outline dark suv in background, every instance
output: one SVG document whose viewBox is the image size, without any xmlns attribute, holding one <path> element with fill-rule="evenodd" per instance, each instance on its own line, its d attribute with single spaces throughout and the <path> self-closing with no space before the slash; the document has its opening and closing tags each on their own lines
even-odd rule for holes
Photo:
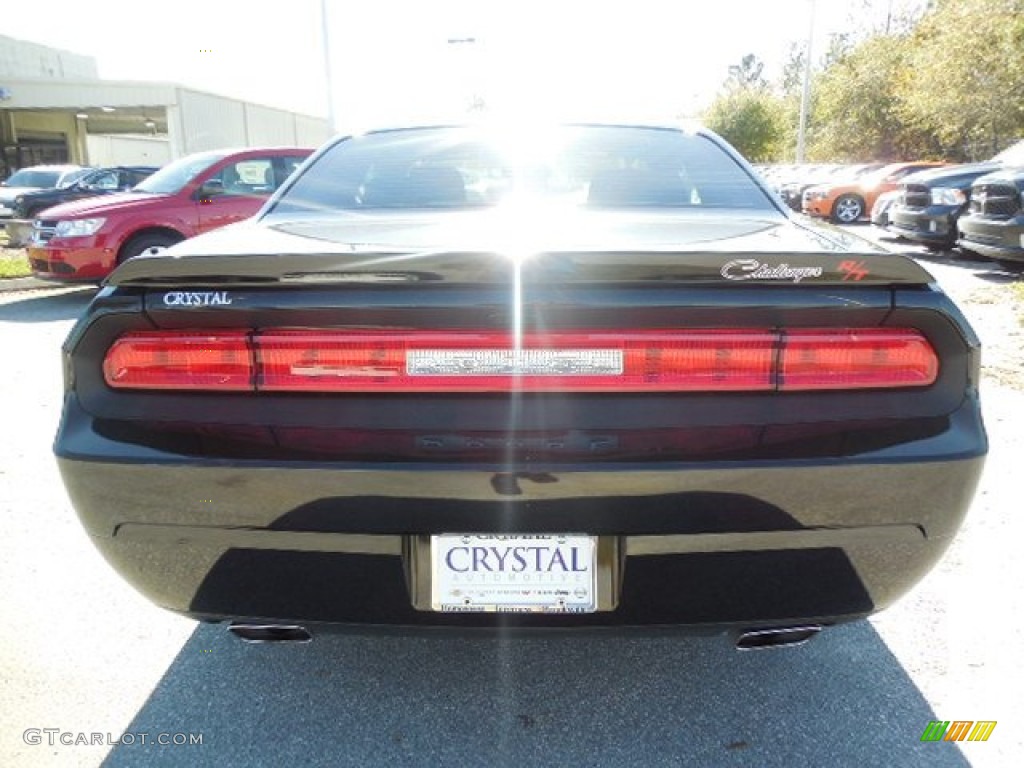
<svg viewBox="0 0 1024 768">
<path fill-rule="evenodd" d="M 19 196 L 42 189 L 57 188 L 67 186 L 90 171 L 90 168 L 74 165 L 39 165 L 20 169 L 0 183 L 0 229 L 5 229 L 7 224 L 14 217 L 13 202 Z"/>
<path fill-rule="evenodd" d="M 972 183 L 986 174 L 1016 166 L 1024 166 L 1024 141 L 1020 141 L 985 163 L 959 165 L 918 173 L 906 179 L 900 188 L 901 194 L 889 211 L 889 224 L 887 228 L 892 233 L 936 249 L 950 249 L 956 244 L 958 236 L 957 223 L 968 207 Z"/>
<path fill-rule="evenodd" d="M 154 166 L 118 166 L 96 169 L 64 188 L 43 189 L 18 195 L 12 202 L 13 217 L 17 219 L 32 219 L 36 213 L 54 205 L 79 199 L 128 190 L 154 173 L 158 168 Z"/>
</svg>

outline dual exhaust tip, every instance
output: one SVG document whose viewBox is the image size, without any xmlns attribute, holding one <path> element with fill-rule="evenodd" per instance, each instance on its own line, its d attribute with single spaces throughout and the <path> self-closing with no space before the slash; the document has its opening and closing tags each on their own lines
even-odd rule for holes
<svg viewBox="0 0 1024 768">
<path fill-rule="evenodd" d="M 823 630 L 821 625 L 811 624 L 791 627 L 779 627 L 744 631 L 738 637 L 735 643 L 736 649 L 741 651 L 800 646 L 807 642 Z M 254 644 L 275 643 L 280 644 L 287 643 L 294 644 L 309 643 L 313 639 L 311 634 L 304 626 L 288 624 L 245 623 L 232 623 L 228 628 L 229 632 L 244 642 Z"/>
<path fill-rule="evenodd" d="M 303 626 L 290 624 L 240 623 L 236 622 L 227 627 L 230 633 L 244 642 L 254 644 L 272 643 L 283 644 L 309 643 L 312 639 L 310 632 Z"/>
<path fill-rule="evenodd" d="M 744 631 L 738 637 L 735 644 L 736 649 L 742 651 L 801 646 L 822 631 L 823 626 L 815 624 L 797 626 L 769 628 Z"/>
</svg>

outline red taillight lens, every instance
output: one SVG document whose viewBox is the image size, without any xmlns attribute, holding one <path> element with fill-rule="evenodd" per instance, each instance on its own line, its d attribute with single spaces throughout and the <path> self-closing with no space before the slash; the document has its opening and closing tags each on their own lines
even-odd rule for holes
<svg viewBox="0 0 1024 768">
<path fill-rule="evenodd" d="M 809 390 L 908 387 L 931 385 L 938 376 L 938 360 L 932 347 L 918 331 L 898 329 L 830 329 L 826 330 L 795 330 L 784 332 L 779 367 L 779 390 Z"/>
<path fill-rule="evenodd" d="M 253 385 L 253 361 L 247 332 L 232 332 L 164 331 L 127 334 L 118 339 L 108 351 L 103 364 L 104 379 L 113 388 L 236 391 L 252 390 Z"/>
<path fill-rule="evenodd" d="M 933 348 L 918 331 L 903 329 L 814 329 L 778 330 L 723 329 L 686 331 L 560 332 L 526 334 L 516 344 L 508 334 L 465 331 L 405 332 L 275 329 L 256 332 L 168 331 L 129 334 L 114 342 L 103 364 L 106 383 L 115 388 L 298 392 L 545 392 L 755 391 L 853 389 L 928 386 L 938 377 L 938 361 Z"/>
<path fill-rule="evenodd" d="M 517 347 L 508 335 L 467 332 L 413 332 L 403 333 L 308 331 L 264 331 L 255 340 L 260 361 L 259 389 L 277 391 L 388 391 L 421 392 L 550 391 L 575 392 L 735 390 L 765 390 L 773 388 L 772 374 L 775 334 L 764 331 L 722 331 L 610 333 L 561 333 L 525 335 Z"/>
</svg>

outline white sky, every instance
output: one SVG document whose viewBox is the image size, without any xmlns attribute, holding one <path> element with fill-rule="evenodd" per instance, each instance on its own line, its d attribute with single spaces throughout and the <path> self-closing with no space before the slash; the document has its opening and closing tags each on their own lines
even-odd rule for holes
<svg viewBox="0 0 1024 768">
<path fill-rule="evenodd" d="M 660 118 L 694 113 L 708 102 L 733 65 L 746 53 L 755 53 L 770 66 L 765 73 L 774 77 L 792 42 L 807 38 L 811 0 L 627 0 L 326 0 L 337 125 L 342 126 L 462 114 L 472 92 L 482 94 L 491 108 L 617 113 Z M 0 34 L 95 56 L 103 78 L 170 81 L 253 101 L 318 115 L 327 115 L 319 0 L 34 0 L 12 14 L 14 0 L 4 0 Z M 908 0 L 817 0 L 815 54 L 826 49 L 829 35 L 884 23 L 887 5 Z M 470 38 L 477 42 L 450 44 L 449 38 Z"/>
</svg>

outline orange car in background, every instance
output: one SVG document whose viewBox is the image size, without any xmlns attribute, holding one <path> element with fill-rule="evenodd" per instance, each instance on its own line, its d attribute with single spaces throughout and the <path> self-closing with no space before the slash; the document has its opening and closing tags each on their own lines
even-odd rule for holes
<svg viewBox="0 0 1024 768">
<path fill-rule="evenodd" d="M 817 185 L 805 190 L 802 200 L 802 213 L 829 219 L 836 223 L 848 224 L 856 222 L 869 213 L 877 197 L 885 192 L 896 188 L 901 178 L 912 173 L 945 164 L 938 162 L 901 162 L 887 165 L 854 181 L 842 181 Z"/>
</svg>

